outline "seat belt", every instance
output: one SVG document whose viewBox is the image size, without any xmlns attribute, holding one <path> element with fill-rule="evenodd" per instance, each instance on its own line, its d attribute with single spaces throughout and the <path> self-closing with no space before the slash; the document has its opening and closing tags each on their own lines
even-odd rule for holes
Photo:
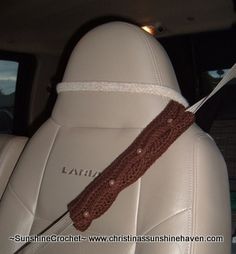
<svg viewBox="0 0 236 254">
<path fill-rule="evenodd" d="M 120 155 L 97 177 L 73 200 L 68 205 L 68 210 L 45 229 L 37 236 L 46 235 L 58 234 L 73 224 L 77 230 L 84 231 L 87 229 L 93 220 L 99 217 L 108 210 L 120 192 L 127 187 L 139 179 L 147 170 L 168 148 L 177 138 L 191 126 L 194 121 L 194 114 L 213 96 L 224 86 L 236 76 L 236 63 L 233 66 L 210 94 L 199 101 L 192 106 L 186 109 L 180 103 L 171 100 L 164 110 L 146 127 L 126 150 Z M 24 252 L 24 254 L 32 254 L 47 244 L 46 242 L 28 242 L 18 249 L 14 254 L 18 254 Z"/>
</svg>

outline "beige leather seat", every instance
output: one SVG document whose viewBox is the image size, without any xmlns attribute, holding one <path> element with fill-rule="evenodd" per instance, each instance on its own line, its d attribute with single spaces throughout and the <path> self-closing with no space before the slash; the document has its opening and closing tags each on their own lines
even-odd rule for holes
<svg viewBox="0 0 236 254">
<path fill-rule="evenodd" d="M 166 53 L 158 42 L 148 34 L 137 27 L 126 23 L 116 22 L 103 25 L 91 31 L 77 44 L 68 63 L 62 84 L 58 86 L 59 95 L 51 117 L 39 130 L 29 142 L 11 179 L 0 206 L 0 253 L 10 254 L 22 244 L 10 241 L 8 237 L 17 233 L 24 235 L 38 233 L 66 210 L 66 204 L 84 189 L 86 185 L 124 150 L 150 121 L 164 109 L 170 99 L 174 98 L 186 105 L 185 101 L 180 94 L 180 90 L 173 69 Z M 79 243 L 49 244 L 36 253 L 50 254 L 79 253 L 109 253 L 118 254 L 122 253 L 195 254 L 230 254 L 230 213 L 228 181 L 225 163 L 213 140 L 195 124 L 187 130 L 148 171 L 142 178 L 122 192 L 109 210 L 101 217 L 94 221 L 86 232 L 77 232 L 71 225 L 60 234 L 108 235 L 224 235 L 224 243 L 171 242 L 165 243 L 90 243 L 86 241 Z"/>
<path fill-rule="evenodd" d="M 5 134 L 0 134 L 0 200 L 1 198 L 3 193 L 14 168 L 26 143 L 28 138 L 20 136 L 9 135 Z"/>
</svg>

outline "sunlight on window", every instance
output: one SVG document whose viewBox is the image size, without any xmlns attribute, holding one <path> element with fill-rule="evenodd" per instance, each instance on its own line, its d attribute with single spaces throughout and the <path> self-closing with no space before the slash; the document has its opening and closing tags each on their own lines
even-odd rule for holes
<svg viewBox="0 0 236 254">
<path fill-rule="evenodd" d="M 227 72 L 230 69 L 223 68 L 222 69 L 208 70 L 201 73 L 200 80 L 200 97 L 206 96 L 207 95 L 214 89 L 224 76 Z"/>
<path fill-rule="evenodd" d="M 220 69 L 218 70 L 214 70 L 208 71 L 208 75 L 212 77 L 212 78 L 221 79 L 222 79 L 225 74 L 227 73 L 228 69 Z"/>
<path fill-rule="evenodd" d="M 18 63 L 13 61 L 0 60 L 0 133 L 11 133 L 13 128 L 14 111 L 15 97 L 16 84 L 18 71 Z"/>
<path fill-rule="evenodd" d="M 4 95 L 9 95 L 15 92 L 16 86 L 16 82 L 18 70 L 18 63 L 16 62 L 10 61 L 6 61 L 0 60 L 0 93 Z"/>
</svg>

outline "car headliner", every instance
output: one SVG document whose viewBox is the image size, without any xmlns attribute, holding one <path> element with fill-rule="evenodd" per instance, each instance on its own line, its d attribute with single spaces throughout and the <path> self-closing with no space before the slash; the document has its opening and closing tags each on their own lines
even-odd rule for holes
<svg viewBox="0 0 236 254">
<path fill-rule="evenodd" d="M 234 4 L 232 0 L 139 0 L 69 0 L 65 1 L 61 0 L 42 0 L 38 1 L 34 0 L 10 0 L 0 2 L 0 50 L 9 50 L 31 52 L 42 52 L 54 54 L 60 54 L 65 45 L 71 37 L 81 26 L 89 21 L 104 17 L 121 17 L 129 19 L 140 25 L 146 25 L 162 26 L 162 32 L 158 32 L 157 36 L 168 36 L 180 34 L 193 33 L 231 28 L 235 21 L 235 17 Z"/>
</svg>

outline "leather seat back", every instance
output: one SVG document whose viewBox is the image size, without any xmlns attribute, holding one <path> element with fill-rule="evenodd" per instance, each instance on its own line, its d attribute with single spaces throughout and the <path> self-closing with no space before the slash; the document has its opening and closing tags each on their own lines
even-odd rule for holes
<svg viewBox="0 0 236 254">
<path fill-rule="evenodd" d="M 30 140 L 20 160 L 0 205 L 0 252 L 6 254 L 11 253 L 21 245 L 8 240 L 9 236 L 16 234 L 35 234 L 41 231 L 66 210 L 66 205 L 79 193 L 108 165 L 128 146 L 148 123 L 164 109 L 170 99 L 174 98 L 187 105 L 186 101 L 181 95 L 173 69 L 165 51 L 155 39 L 135 26 L 126 23 L 114 22 L 98 27 L 87 34 L 76 46 L 69 61 L 62 84 L 58 86 L 59 95 L 51 117 Z M 101 217 L 94 221 L 86 232 L 77 232 L 72 225 L 64 230 L 61 234 L 104 235 L 204 235 L 219 234 L 225 237 L 224 243 L 169 242 L 165 243 L 96 243 L 82 242 L 78 244 L 65 243 L 61 244 L 52 243 L 41 249 L 39 253 L 143 253 L 202 253 L 215 254 L 230 253 L 230 211 L 227 174 L 224 161 L 213 140 L 197 126 L 193 124 L 147 172 L 143 177 L 122 192 L 109 210 Z"/>
<path fill-rule="evenodd" d="M 0 200 L 5 189 L 9 179 L 20 156 L 26 143 L 28 139 L 28 138 L 20 136 L 16 136 L 4 134 L 0 134 Z"/>
</svg>

